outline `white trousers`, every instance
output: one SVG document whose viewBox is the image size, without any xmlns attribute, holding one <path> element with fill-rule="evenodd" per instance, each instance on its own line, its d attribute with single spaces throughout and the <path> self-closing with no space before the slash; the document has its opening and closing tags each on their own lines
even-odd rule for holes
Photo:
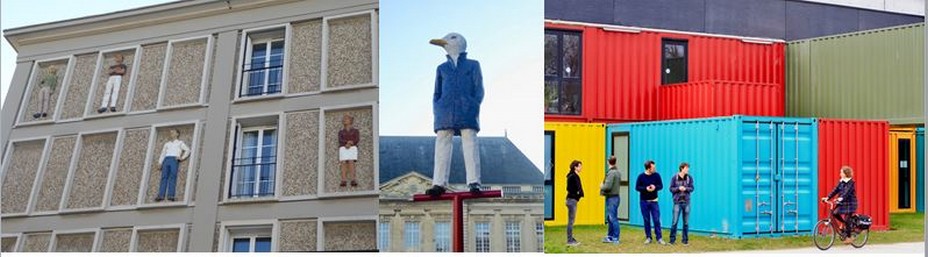
<svg viewBox="0 0 928 257">
<path fill-rule="evenodd" d="M 101 108 L 116 107 L 117 102 L 121 85 L 121 81 L 122 77 L 121 75 L 110 75 L 107 81 L 105 90 L 101 105 Z"/>
<path fill-rule="evenodd" d="M 435 144 L 434 168 L 432 185 L 447 186 L 450 175 L 453 142 L 452 138 L 454 134 L 454 130 L 438 130 Z M 461 132 L 462 144 L 465 166 L 467 184 L 476 183 L 480 183 L 480 159 L 479 150 L 476 133 L 475 129 L 464 129 L 459 132 Z"/>
</svg>

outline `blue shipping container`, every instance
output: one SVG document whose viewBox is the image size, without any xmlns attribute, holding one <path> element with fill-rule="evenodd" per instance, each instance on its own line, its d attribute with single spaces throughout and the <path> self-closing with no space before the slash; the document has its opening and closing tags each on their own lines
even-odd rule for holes
<svg viewBox="0 0 928 257">
<path fill-rule="evenodd" d="M 925 208 L 925 165 L 926 167 L 925 158 L 925 132 L 924 128 L 918 128 L 916 134 L 916 155 L 917 153 L 916 162 L 916 208 L 917 212 L 924 212 Z"/>
<path fill-rule="evenodd" d="M 639 203 L 639 193 L 634 189 L 637 176 L 643 172 L 645 160 L 654 160 L 665 187 L 659 193 L 661 220 L 664 236 L 668 234 L 672 219 L 672 196 L 669 190 L 671 176 L 675 175 L 681 162 L 689 163 L 695 186 L 692 196 L 689 226 L 691 231 L 735 238 L 760 236 L 809 233 L 817 219 L 818 205 L 817 125 L 812 118 L 797 118 L 731 116 L 713 118 L 609 125 L 607 129 L 606 156 L 615 154 L 617 158 L 629 160 L 628 168 L 620 167 L 629 173 L 629 197 L 623 197 L 621 209 L 627 209 L 627 223 L 639 226 L 644 225 Z"/>
</svg>

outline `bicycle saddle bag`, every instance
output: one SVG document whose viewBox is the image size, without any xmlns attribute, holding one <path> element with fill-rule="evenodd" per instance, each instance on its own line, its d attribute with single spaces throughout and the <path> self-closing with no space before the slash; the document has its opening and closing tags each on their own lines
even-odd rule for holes
<svg viewBox="0 0 928 257">
<path fill-rule="evenodd" d="M 860 214 L 856 214 L 852 216 L 851 220 L 856 227 L 860 229 L 869 229 L 872 224 L 872 221 L 870 216 Z"/>
</svg>

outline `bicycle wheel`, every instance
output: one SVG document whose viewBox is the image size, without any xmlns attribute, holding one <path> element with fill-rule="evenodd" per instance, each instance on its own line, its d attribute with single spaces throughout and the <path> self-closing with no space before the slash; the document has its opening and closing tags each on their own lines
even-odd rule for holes
<svg viewBox="0 0 928 257">
<path fill-rule="evenodd" d="M 826 250 L 833 246 L 835 240 L 836 234 L 836 230 L 829 220 L 820 220 L 814 228 L 813 233 L 813 241 L 816 247 L 821 250 Z"/>
<path fill-rule="evenodd" d="M 867 229 L 860 231 L 856 236 L 852 242 L 852 246 L 856 248 L 860 248 L 864 246 L 868 241 L 869 237 L 869 229 Z"/>
</svg>

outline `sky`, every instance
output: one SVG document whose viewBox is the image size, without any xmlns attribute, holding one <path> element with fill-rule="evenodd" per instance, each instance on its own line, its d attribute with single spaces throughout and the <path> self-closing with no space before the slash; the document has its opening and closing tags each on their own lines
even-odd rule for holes
<svg viewBox="0 0 928 257">
<path fill-rule="evenodd" d="M 541 75 L 543 59 L 543 0 L 519 1 L 481 0 L 471 1 L 442 1 L 406 0 L 406 1 L 381 1 L 380 21 L 380 135 L 434 136 L 433 126 L 432 101 L 436 66 L 446 61 L 444 49 L 428 44 L 430 39 L 440 38 L 451 32 L 458 32 L 467 39 L 467 57 L 480 62 L 484 81 L 485 97 L 481 107 L 480 120 L 481 130 L 477 136 L 506 136 L 541 170 L 543 159 L 543 122 L 542 91 L 543 79 Z M 484 167 L 485 171 L 493 167 Z"/>
<path fill-rule="evenodd" d="M 106 13 L 168 2 L 167 0 L 124 0 L 120 1 L 88 0 L 8 0 L 0 2 L 0 30 L 20 27 L 81 17 Z M 0 106 L 5 101 L 16 64 L 16 52 L 4 37 L 0 46 L 0 84 Z M 37 5 L 41 7 L 41 11 L 36 10 Z"/>
</svg>

